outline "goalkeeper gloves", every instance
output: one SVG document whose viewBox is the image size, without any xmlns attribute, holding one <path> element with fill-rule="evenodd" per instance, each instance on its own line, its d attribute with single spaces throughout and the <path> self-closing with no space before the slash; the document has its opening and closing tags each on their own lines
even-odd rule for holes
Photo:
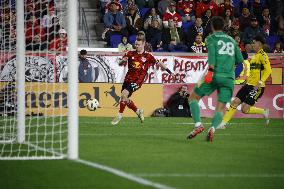
<svg viewBox="0 0 284 189">
<path fill-rule="evenodd" d="M 209 68 L 204 78 L 204 82 L 206 83 L 210 83 L 212 80 L 213 75 L 213 71 L 214 71 L 212 67 L 209 67 Z"/>
</svg>

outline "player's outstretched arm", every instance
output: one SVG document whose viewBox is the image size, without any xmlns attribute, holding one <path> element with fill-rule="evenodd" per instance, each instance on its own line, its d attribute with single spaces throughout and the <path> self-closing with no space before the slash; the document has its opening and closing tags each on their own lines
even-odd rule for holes
<svg viewBox="0 0 284 189">
<path fill-rule="evenodd" d="M 120 59 L 118 64 L 121 65 L 119 66 L 126 64 L 128 61 L 128 57 L 124 56 L 121 60 Z"/>
<path fill-rule="evenodd" d="M 159 65 L 170 74 L 173 75 L 175 74 L 170 70 L 169 70 L 165 64 L 161 61 L 158 61 L 158 65 Z"/>
</svg>

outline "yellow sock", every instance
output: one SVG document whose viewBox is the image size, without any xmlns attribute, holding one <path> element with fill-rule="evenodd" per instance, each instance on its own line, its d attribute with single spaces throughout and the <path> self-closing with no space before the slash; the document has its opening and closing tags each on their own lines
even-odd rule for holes
<svg viewBox="0 0 284 189">
<path fill-rule="evenodd" d="M 248 112 L 248 114 L 264 114 L 265 110 L 261 108 L 258 108 L 253 106 L 251 107 L 250 108 Z"/>
<path fill-rule="evenodd" d="M 230 107 L 226 112 L 223 118 L 223 122 L 226 123 L 227 123 L 231 120 L 234 115 L 236 111 L 236 107 L 232 106 L 231 104 Z"/>
</svg>

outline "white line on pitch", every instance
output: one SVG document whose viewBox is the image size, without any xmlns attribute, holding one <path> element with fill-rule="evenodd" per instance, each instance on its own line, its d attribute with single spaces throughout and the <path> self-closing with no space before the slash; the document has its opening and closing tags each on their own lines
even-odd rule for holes
<svg viewBox="0 0 284 189">
<path fill-rule="evenodd" d="M 135 175 L 142 177 L 180 177 L 199 178 L 205 178 L 203 177 L 212 178 L 284 178 L 284 174 L 252 174 L 230 173 L 226 174 L 224 173 L 218 174 L 220 173 L 212 174 L 194 173 L 154 173 L 136 173 Z"/>
<path fill-rule="evenodd" d="M 150 186 L 154 188 L 161 189 L 175 189 L 172 187 L 168 186 L 158 183 L 150 181 L 140 177 L 134 175 L 129 173 L 124 172 L 120 170 L 107 166 L 93 162 L 85 160 L 79 159 L 75 160 L 74 161 L 91 167 L 105 171 L 124 178 L 135 182 L 143 185 Z"/>
<path fill-rule="evenodd" d="M 123 133 L 81 133 L 80 136 L 183 136 L 187 134 L 177 133 L 175 134 L 171 133 L 144 133 L 146 134 L 140 133 L 133 134 Z M 283 137 L 284 135 L 284 134 L 252 134 L 254 133 L 248 134 L 246 134 L 242 133 L 238 134 L 222 133 L 224 134 L 215 133 L 215 135 L 226 136 L 248 136 L 271 137 Z"/>
</svg>

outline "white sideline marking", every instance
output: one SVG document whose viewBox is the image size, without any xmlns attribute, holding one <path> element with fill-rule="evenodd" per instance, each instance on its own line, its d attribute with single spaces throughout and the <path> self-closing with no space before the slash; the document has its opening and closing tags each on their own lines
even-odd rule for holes
<svg viewBox="0 0 284 189">
<path fill-rule="evenodd" d="M 120 170 L 116 169 L 100 164 L 93 162 L 88 161 L 80 159 L 76 159 L 78 160 L 74 160 L 74 161 L 91 167 L 105 171 L 111 173 L 120 177 L 122 177 L 140 184 L 153 187 L 159 189 L 174 189 L 174 188 L 154 182 L 141 178 L 132 174 L 127 173 Z"/>
<path fill-rule="evenodd" d="M 143 133 L 134 134 L 122 133 L 81 133 L 80 136 L 184 136 L 188 133 L 181 134 L 177 133 L 178 134 L 168 133 L 147 133 L 143 134 Z M 254 133 L 249 134 L 245 133 L 235 134 L 225 133 L 221 134 L 217 133 L 214 133 L 214 135 L 221 136 L 254 136 L 265 137 L 284 137 L 284 134 L 252 134 Z M 205 133 L 201 134 L 201 135 L 205 135 L 207 133 L 203 134 Z"/>
<path fill-rule="evenodd" d="M 135 175 L 143 177 L 181 177 L 198 178 L 200 177 L 205 178 L 203 177 L 212 178 L 284 178 L 284 174 L 238 174 L 234 173 L 224 174 L 217 174 L 219 173 L 214 174 L 210 174 L 194 173 L 187 173 L 183 174 L 179 173 L 137 173 L 139 174 L 135 174 Z"/>
</svg>

